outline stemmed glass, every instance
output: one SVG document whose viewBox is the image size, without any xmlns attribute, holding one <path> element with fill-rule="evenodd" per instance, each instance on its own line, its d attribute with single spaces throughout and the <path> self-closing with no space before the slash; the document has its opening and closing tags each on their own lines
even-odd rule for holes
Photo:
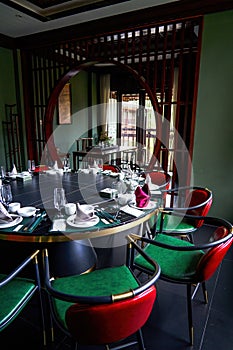
<svg viewBox="0 0 233 350">
<path fill-rule="evenodd" d="M 112 186 L 112 189 L 116 190 L 116 192 L 114 198 L 115 205 L 112 206 L 112 209 L 115 213 L 115 217 L 116 219 L 118 215 L 120 210 L 121 204 L 121 197 L 124 192 L 125 188 L 124 187 L 124 183 L 118 179 L 119 180 L 113 181 L 111 188 Z"/>
<path fill-rule="evenodd" d="M 9 206 L 9 205 L 12 201 L 12 196 L 11 185 L 9 184 L 5 184 L 1 186 L 1 200 L 3 204 L 7 210 L 8 212 Z"/>
<path fill-rule="evenodd" d="M 63 216 L 61 213 L 62 207 L 63 209 L 66 203 L 65 192 L 63 188 L 55 188 L 54 191 L 54 205 L 55 207 L 58 211 L 57 217 L 60 218 L 64 217 Z"/>
</svg>

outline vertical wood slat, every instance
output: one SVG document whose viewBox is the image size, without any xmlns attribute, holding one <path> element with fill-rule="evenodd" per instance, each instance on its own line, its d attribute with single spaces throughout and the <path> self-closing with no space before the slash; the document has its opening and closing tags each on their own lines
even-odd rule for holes
<svg viewBox="0 0 233 350">
<path fill-rule="evenodd" d="M 128 40 L 128 32 L 126 32 L 125 35 L 125 41 L 124 56 L 124 64 L 127 65 L 128 63 L 128 59 L 127 59 L 129 54 L 129 50 L 127 49 L 129 49 Z"/>
<path fill-rule="evenodd" d="M 172 29 L 171 42 L 169 42 L 169 45 L 171 45 L 171 49 L 169 49 L 169 50 L 171 57 L 165 61 L 167 62 L 166 66 L 167 72 L 170 74 L 167 74 L 167 87 L 165 103 L 165 111 L 164 115 L 166 119 L 166 123 L 164 124 L 163 137 L 163 142 L 165 146 L 163 153 L 162 162 L 163 168 L 168 169 L 169 169 L 168 158 L 169 158 L 170 146 L 170 141 L 171 123 L 171 119 L 172 95 L 174 79 L 174 58 L 175 54 L 174 53 L 175 44 L 176 32 L 175 27 L 176 26 L 172 25 Z"/>
<path fill-rule="evenodd" d="M 153 66 L 154 70 L 153 79 L 150 85 L 152 86 L 152 92 L 153 90 L 156 95 L 157 90 L 158 72 L 158 50 L 159 28 L 157 25 L 155 28 L 154 48 L 154 52 L 155 52 L 154 58 L 154 62 Z M 159 111 L 160 115 L 162 113 L 161 106 Z"/>
<path fill-rule="evenodd" d="M 145 73 L 146 81 L 149 82 L 150 80 L 150 76 L 151 72 L 150 68 L 151 68 L 151 36 L 151 28 L 148 28 L 147 32 L 147 36 L 146 51 L 146 64 Z"/>
<path fill-rule="evenodd" d="M 143 58 L 143 31 L 142 28 L 139 32 L 139 37 L 138 54 L 138 73 L 141 77 L 143 74 L 143 66 L 142 68 Z"/>
</svg>

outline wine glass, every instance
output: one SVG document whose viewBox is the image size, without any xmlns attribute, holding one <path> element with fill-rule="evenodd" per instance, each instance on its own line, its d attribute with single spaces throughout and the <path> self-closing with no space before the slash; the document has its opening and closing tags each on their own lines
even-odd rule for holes
<svg viewBox="0 0 233 350">
<path fill-rule="evenodd" d="M 65 192 L 63 188 L 55 188 L 54 191 L 54 206 L 58 211 L 57 217 L 61 218 L 64 216 L 61 213 L 62 207 L 63 209 L 66 203 Z"/>
<path fill-rule="evenodd" d="M 63 161 L 63 166 L 64 172 L 68 172 L 70 168 L 70 161 L 68 157 L 65 157 Z"/>
<path fill-rule="evenodd" d="M 112 211 L 113 210 L 115 214 L 115 218 L 117 218 L 118 215 L 120 210 L 121 204 L 121 198 L 123 194 L 125 191 L 125 185 L 123 181 L 118 179 L 117 180 L 112 182 L 112 184 L 111 188 L 115 190 L 117 190 L 116 191 L 113 198 L 115 203 L 112 207 Z"/>
<path fill-rule="evenodd" d="M 7 210 L 9 209 L 9 205 L 12 201 L 12 196 L 11 185 L 9 184 L 5 184 L 1 186 L 1 200 Z"/>
</svg>

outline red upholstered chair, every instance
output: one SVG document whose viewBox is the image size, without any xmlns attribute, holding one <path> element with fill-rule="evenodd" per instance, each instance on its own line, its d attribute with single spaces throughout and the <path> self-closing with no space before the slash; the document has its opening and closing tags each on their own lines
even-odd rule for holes
<svg viewBox="0 0 233 350">
<path fill-rule="evenodd" d="M 160 171 L 151 171 L 153 172 L 148 172 L 149 176 L 150 174 L 152 184 L 153 184 L 157 185 L 159 190 L 168 190 L 170 185 L 171 180 L 171 176 L 168 173 Z"/>
<path fill-rule="evenodd" d="M 119 349 L 137 343 L 141 350 L 145 350 L 141 329 L 147 320 L 152 309 L 156 296 L 156 290 L 154 285 L 160 274 L 160 269 L 159 265 L 144 254 L 143 250 L 134 242 L 129 238 L 129 242 L 127 252 L 127 263 L 123 265 L 97 269 L 91 272 L 79 275 L 65 276 L 54 280 L 50 274 L 49 263 L 49 258 L 47 250 L 44 251 L 45 281 L 45 287 L 49 300 L 52 319 L 65 334 L 69 335 L 76 345 L 102 345 L 107 347 L 117 342 L 117 346 L 110 349 Z M 139 280 L 133 273 L 131 266 L 135 256 L 131 253 L 134 248 L 140 256 L 142 253 L 144 257 L 153 267 L 153 274 L 147 279 Z M 137 333 L 137 341 L 132 340 L 126 344 L 125 339 Z"/>
<path fill-rule="evenodd" d="M 86 345 L 99 345 L 115 343 L 136 333 L 141 329 L 148 319 L 152 310 L 156 296 L 156 290 L 154 286 L 152 286 L 135 297 L 117 301 L 111 304 L 90 305 L 74 304 L 67 309 L 66 314 L 66 321 L 67 327 L 72 336 L 79 344 Z M 141 333 L 137 333 L 140 340 L 141 338 Z M 143 342 L 141 342 L 141 350 L 143 347 Z"/>
<path fill-rule="evenodd" d="M 118 173 L 122 170 L 116 165 L 104 164 L 103 167 L 103 171 L 107 170 L 117 173 Z"/>
<path fill-rule="evenodd" d="M 160 210 L 157 222 L 157 230 L 164 233 L 181 236 L 184 235 L 192 241 L 192 234 L 195 230 L 203 225 L 203 220 L 197 219 L 192 219 L 187 216 L 183 218 L 184 215 L 199 216 L 206 216 L 208 213 L 211 207 L 213 199 L 212 193 L 209 189 L 196 186 L 192 187 L 182 187 L 174 189 L 170 189 L 165 192 L 169 194 L 173 197 L 174 203 L 174 207 L 166 207 Z"/>
<path fill-rule="evenodd" d="M 156 191 L 158 191 L 158 194 L 152 193 L 152 194 L 154 198 L 157 197 L 161 199 L 162 203 L 162 204 L 160 205 L 165 206 L 167 193 L 165 190 L 168 190 L 170 186 L 171 178 L 171 177 L 168 173 L 160 171 L 151 171 L 147 172 L 144 172 L 143 171 L 142 176 L 146 178 L 147 173 L 150 176 L 152 185 L 156 185 Z M 159 191 L 163 191 L 162 193 Z M 152 189 L 153 191 L 153 186 Z"/>
<path fill-rule="evenodd" d="M 192 317 L 192 301 L 200 284 L 202 285 L 205 302 L 208 303 L 205 281 L 211 278 L 221 263 L 224 257 L 231 246 L 233 241 L 233 229 L 232 224 L 223 219 L 210 217 L 200 217 L 208 228 L 213 230 L 213 234 L 208 241 L 203 243 L 203 233 L 198 244 L 194 244 L 176 237 L 170 236 L 159 232 L 153 239 L 131 235 L 132 238 L 141 242 L 144 246 L 145 253 L 157 261 L 161 268 L 160 278 L 168 282 L 183 284 L 187 286 L 187 302 L 190 342 L 192 345 L 194 340 L 194 335 Z M 153 272 L 153 268 L 146 261 L 143 257 L 138 255 L 135 259 L 134 263 L 134 267 L 139 270 L 149 274 Z"/>
</svg>

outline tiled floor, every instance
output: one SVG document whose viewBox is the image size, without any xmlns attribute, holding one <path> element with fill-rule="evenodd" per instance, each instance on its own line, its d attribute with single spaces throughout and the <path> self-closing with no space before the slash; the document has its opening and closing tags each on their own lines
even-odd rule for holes
<svg viewBox="0 0 233 350">
<path fill-rule="evenodd" d="M 183 350 L 187 349 L 198 350 L 233 350 L 233 280 L 232 276 L 233 268 L 233 247 L 231 247 L 221 266 L 212 278 L 207 283 L 207 287 L 209 295 L 209 302 L 207 306 L 203 302 L 201 290 L 197 293 L 193 302 L 193 315 L 195 331 L 195 337 L 194 346 L 190 347 L 188 343 L 188 334 L 186 304 L 186 291 L 185 286 L 179 286 L 167 283 L 159 280 L 157 284 L 157 299 L 150 317 L 143 329 L 144 338 L 147 350 Z M 35 301 L 32 301 L 28 308 L 23 313 L 9 328 L 0 334 L 1 344 L 0 346 L 1 350 L 8 350 L 22 348 L 25 350 L 35 350 L 44 349 L 41 340 L 41 333 L 39 320 Z M 67 350 L 71 348 L 69 339 L 56 330 L 56 340 L 54 346 L 49 346 L 45 349 L 49 349 Z M 80 350 L 98 350 L 103 349 L 103 347 L 79 347 Z M 129 349 L 137 350 L 136 346 Z M 100 263 L 102 258 L 100 253 Z"/>
</svg>

